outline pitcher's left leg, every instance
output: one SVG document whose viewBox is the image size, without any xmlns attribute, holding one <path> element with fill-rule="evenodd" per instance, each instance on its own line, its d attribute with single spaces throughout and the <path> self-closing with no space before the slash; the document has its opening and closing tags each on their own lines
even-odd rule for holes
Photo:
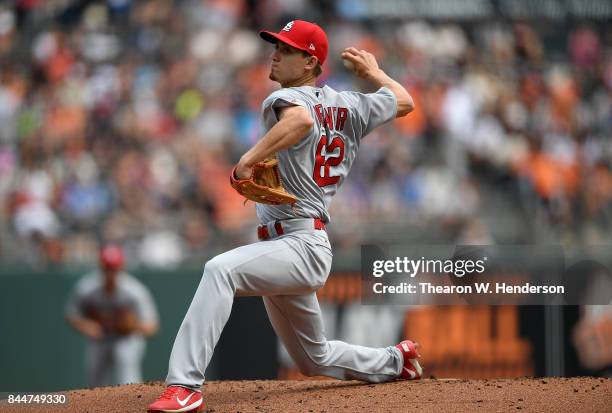
<svg viewBox="0 0 612 413">
<path fill-rule="evenodd" d="M 388 381 L 399 377 L 403 364 L 403 358 L 399 350 L 394 346 L 383 348 L 372 348 L 354 345 L 339 341 L 328 341 L 325 336 L 319 305 L 315 292 L 304 295 L 263 296 L 265 306 L 272 324 L 277 334 L 282 340 L 289 353 L 302 373 L 308 376 L 321 375 L 333 377 L 339 379 L 356 379 L 374 383 Z"/>
</svg>

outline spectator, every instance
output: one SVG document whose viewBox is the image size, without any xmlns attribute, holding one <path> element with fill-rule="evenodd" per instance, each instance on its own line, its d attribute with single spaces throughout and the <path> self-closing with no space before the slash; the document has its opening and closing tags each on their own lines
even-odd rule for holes
<svg viewBox="0 0 612 413">
<path fill-rule="evenodd" d="M 157 265 L 170 268 L 192 260 L 194 240 L 212 250 L 223 249 L 223 243 L 245 242 L 254 223 L 254 212 L 229 189 L 226 178 L 239 153 L 259 137 L 258 105 L 271 90 L 254 28 L 285 20 L 292 13 L 310 13 L 329 29 L 330 42 L 340 49 L 353 43 L 374 50 L 382 65 L 408 86 L 418 106 L 413 117 L 372 134 L 371 151 L 363 154 L 339 196 L 351 200 L 352 210 L 334 212 L 338 226 L 330 225 L 330 236 L 347 249 L 376 238 L 377 225 L 368 226 L 368 232 L 347 229 L 361 222 L 388 219 L 415 230 L 437 227 L 438 242 L 452 241 L 455 234 L 444 223 L 490 214 L 511 217 L 490 230 L 492 237 L 511 241 L 540 239 L 533 233 L 552 225 L 575 242 L 612 240 L 610 169 L 612 153 L 609 136 L 612 125 L 612 65 L 609 27 L 596 21 L 571 23 L 568 31 L 551 32 L 528 21 L 517 23 L 502 17 L 469 23 L 408 20 L 361 19 L 369 6 L 363 1 L 357 10 L 347 6 L 350 2 L 304 8 L 304 2 L 221 2 L 156 0 L 146 2 L 118 1 L 78 4 L 71 2 L 16 2 L 17 6 L 0 6 L 0 187 L 0 237 L 8 245 L 22 245 L 34 238 L 52 242 L 53 262 L 73 263 L 96 252 L 72 254 L 92 248 L 99 235 L 134 247 L 134 258 L 145 264 L 161 248 L 169 252 Z M 346 72 L 337 56 L 323 75 L 326 84 L 348 90 L 355 79 Z M 17 258 L 19 253 L 4 247 L 0 259 Z M 519 232 L 516 227 L 517 217 L 530 222 Z M 495 207 L 483 201 L 500 198 Z M 203 224 L 194 224 L 194 211 Z"/>
</svg>

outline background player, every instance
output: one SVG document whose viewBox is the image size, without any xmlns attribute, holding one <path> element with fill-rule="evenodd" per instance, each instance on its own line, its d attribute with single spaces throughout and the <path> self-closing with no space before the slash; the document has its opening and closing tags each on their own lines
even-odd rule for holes
<svg viewBox="0 0 612 413">
<path fill-rule="evenodd" d="M 77 284 L 66 305 L 66 317 L 71 326 L 88 338 L 85 364 L 88 383 L 91 387 L 115 384 L 133 383 L 142 382 L 141 364 L 145 351 L 145 337 L 155 334 L 159 327 L 157 310 L 150 292 L 139 280 L 122 271 L 125 259 L 121 247 L 109 245 L 100 250 L 100 269 L 83 277 Z"/>
<path fill-rule="evenodd" d="M 273 327 L 303 374 L 331 376 L 340 379 L 357 379 L 372 382 L 383 382 L 397 378 L 416 379 L 422 375 L 415 346 L 410 340 L 385 348 L 368 348 L 326 339 L 316 292 L 325 283 L 331 267 L 332 255 L 325 225 L 330 220 L 328 209 L 331 199 L 352 167 L 362 138 L 378 126 L 397 117 L 405 116 L 413 110 L 413 102 L 409 93 L 380 69 L 374 56 L 366 51 L 348 47 L 341 56 L 352 63 L 355 73 L 379 89 L 374 93 L 338 92 L 329 87 L 316 88 L 316 79 L 327 56 L 328 45 L 325 33 L 318 25 L 298 20 L 289 23 L 278 33 L 260 32 L 262 39 L 275 44 L 269 78 L 283 86 L 263 102 L 263 120 L 266 133 L 240 160 L 233 172 L 236 179 L 247 179 L 254 164 L 277 155 L 285 189 L 298 198 L 297 204 L 276 206 L 256 204 L 257 214 L 261 224 L 257 232 L 261 241 L 219 255 L 206 263 L 202 279 L 176 338 L 171 354 L 165 392 L 149 407 L 149 411 L 177 412 L 203 408 L 203 401 L 200 392 L 205 370 L 230 312 L 235 296 L 261 295 Z"/>
</svg>

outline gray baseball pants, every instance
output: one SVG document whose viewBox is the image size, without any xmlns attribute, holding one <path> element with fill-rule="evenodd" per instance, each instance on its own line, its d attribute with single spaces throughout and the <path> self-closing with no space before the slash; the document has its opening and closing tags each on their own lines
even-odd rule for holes
<svg viewBox="0 0 612 413">
<path fill-rule="evenodd" d="M 206 263 L 201 281 L 176 337 L 170 357 L 166 385 L 181 385 L 198 391 L 205 380 L 205 370 L 209 363 L 220 335 L 229 317 L 235 296 L 262 296 L 271 324 L 302 373 L 309 376 L 322 375 L 342 379 L 356 379 L 374 383 L 388 381 L 398 377 L 403 364 L 402 354 L 393 346 L 382 348 L 374 348 L 352 345 L 339 341 L 328 341 L 325 335 L 316 291 L 324 285 L 331 269 L 332 253 L 327 234 L 324 230 L 314 230 L 313 219 L 294 219 L 282 222 L 284 234 L 280 236 L 275 232 L 274 222 L 267 225 L 271 239 L 237 248 L 217 256 Z"/>
<path fill-rule="evenodd" d="M 145 338 L 140 335 L 133 334 L 125 337 L 117 337 L 98 340 L 89 340 L 86 351 L 86 372 L 88 384 L 91 387 L 107 386 L 114 384 L 141 383 L 142 379 L 141 367 L 146 347 L 146 343 Z"/>
</svg>

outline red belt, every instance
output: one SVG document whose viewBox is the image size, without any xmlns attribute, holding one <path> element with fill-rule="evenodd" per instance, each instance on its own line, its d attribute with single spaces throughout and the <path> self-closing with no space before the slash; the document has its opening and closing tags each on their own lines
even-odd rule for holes
<svg viewBox="0 0 612 413">
<path fill-rule="evenodd" d="M 259 240 L 265 240 L 270 238 L 270 233 L 269 233 L 267 225 L 259 225 L 257 228 L 257 233 Z M 325 230 L 325 224 L 320 218 L 316 218 L 312 220 L 314 229 L 319 230 Z M 278 236 L 283 235 L 285 232 L 283 227 L 281 221 L 276 221 L 274 224 L 275 231 Z"/>
</svg>

